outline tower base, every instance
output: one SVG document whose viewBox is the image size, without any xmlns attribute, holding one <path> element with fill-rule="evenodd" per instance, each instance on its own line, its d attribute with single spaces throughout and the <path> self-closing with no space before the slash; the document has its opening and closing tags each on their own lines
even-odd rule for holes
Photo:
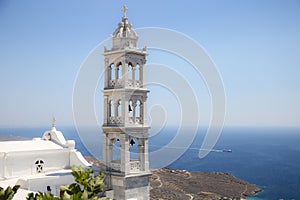
<svg viewBox="0 0 300 200">
<path fill-rule="evenodd" d="M 133 200 L 149 200 L 150 198 L 150 180 L 151 174 L 149 171 L 149 173 L 126 175 L 128 176 L 120 175 L 113 175 L 112 173 L 110 180 L 112 188 L 112 190 L 108 191 L 106 191 L 106 196 L 112 199 Z"/>
</svg>

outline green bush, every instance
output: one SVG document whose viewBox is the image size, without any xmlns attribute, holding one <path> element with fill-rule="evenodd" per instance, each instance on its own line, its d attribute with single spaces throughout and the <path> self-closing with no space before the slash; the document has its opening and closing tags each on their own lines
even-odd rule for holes
<svg viewBox="0 0 300 200">
<path fill-rule="evenodd" d="M 20 185 L 17 185 L 12 188 L 10 186 L 8 187 L 4 190 L 4 188 L 0 187 L 0 200 L 12 200 L 13 197 L 17 191 L 20 187 Z"/>
</svg>

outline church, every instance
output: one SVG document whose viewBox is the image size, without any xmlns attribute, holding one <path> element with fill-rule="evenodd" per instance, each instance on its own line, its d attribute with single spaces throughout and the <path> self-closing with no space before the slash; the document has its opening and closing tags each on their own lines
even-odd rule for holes
<svg viewBox="0 0 300 200">
<path fill-rule="evenodd" d="M 37 191 L 44 192 L 50 192 L 56 196 L 60 195 L 59 187 L 62 185 L 66 185 L 75 181 L 71 173 L 71 168 L 73 165 L 87 168 L 91 165 L 86 161 L 82 154 L 75 149 L 75 140 L 66 140 L 62 132 L 57 130 L 55 126 L 55 119 L 53 119 L 52 128 L 44 133 L 41 138 L 34 138 L 30 140 L 12 141 L 0 141 L 0 185 L 3 189 L 9 186 L 19 185 L 21 186 L 13 199 L 24 199 L 30 191 L 37 192 Z"/>
</svg>

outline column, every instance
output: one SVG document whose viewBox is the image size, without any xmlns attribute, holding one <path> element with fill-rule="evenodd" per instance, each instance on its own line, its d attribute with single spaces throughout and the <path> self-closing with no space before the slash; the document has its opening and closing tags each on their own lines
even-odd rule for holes
<svg viewBox="0 0 300 200">
<path fill-rule="evenodd" d="M 147 97 L 143 97 L 145 98 L 142 98 L 143 102 L 143 107 L 142 111 L 143 109 L 142 113 L 144 114 L 142 116 L 143 120 L 142 118 L 143 122 L 142 120 L 143 125 L 147 125 Z M 147 95 L 146 93 L 145 95 Z"/>
<path fill-rule="evenodd" d="M 129 104 L 128 100 L 126 100 L 127 98 L 124 93 L 122 101 L 123 106 L 122 104 L 122 112 L 123 110 L 122 116 L 124 124 L 125 127 L 127 124 L 129 124 L 129 114 L 128 112 Z"/>
<path fill-rule="evenodd" d="M 103 132 L 102 135 L 102 151 L 103 151 L 102 153 L 103 157 L 102 157 L 104 165 L 105 165 L 105 167 L 106 169 L 108 165 L 107 158 L 107 144 L 108 146 L 107 142 L 107 138 L 106 133 Z"/>
<path fill-rule="evenodd" d="M 137 103 L 136 105 L 136 100 L 133 100 L 132 102 L 132 106 L 133 118 L 133 122 L 135 125 L 136 119 L 136 109 Z"/>
<path fill-rule="evenodd" d="M 116 119 L 118 115 L 118 104 L 119 104 L 118 100 L 114 100 L 114 112 L 115 122 L 116 120 Z"/>
<path fill-rule="evenodd" d="M 139 115 L 140 119 L 140 124 L 143 124 L 144 122 L 144 113 L 143 115 L 144 111 L 144 102 L 142 101 L 140 101 L 140 117 Z"/>
<path fill-rule="evenodd" d="M 105 58 L 105 80 L 104 84 L 105 82 L 104 88 L 107 88 L 109 85 L 109 74 L 110 68 L 108 64 L 108 60 L 109 59 Z"/>
<path fill-rule="evenodd" d="M 104 95 L 104 125 L 108 124 L 109 122 L 110 108 L 109 102 L 108 100 L 108 96 L 106 95 Z"/>
<path fill-rule="evenodd" d="M 144 86 L 145 82 L 145 77 L 144 68 L 145 66 L 144 61 L 142 65 L 141 65 L 139 70 L 141 71 L 139 71 L 140 75 L 140 87 L 146 87 Z"/>
<path fill-rule="evenodd" d="M 134 66 L 132 66 L 132 78 L 133 84 L 135 81 L 135 75 L 136 67 Z"/>
<path fill-rule="evenodd" d="M 120 145 L 121 143 L 120 151 L 121 169 L 122 172 L 126 175 L 128 175 L 130 172 L 130 160 L 129 143 L 129 136 L 126 134 L 120 134 Z"/>
<path fill-rule="evenodd" d="M 140 170 L 143 171 L 144 171 L 144 167 L 145 169 L 144 164 L 144 138 L 139 138 L 138 141 L 139 145 L 138 143 L 139 146 L 138 147 L 139 158 L 140 164 Z"/>
<path fill-rule="evenodd" d="M 118 66 L 117 65 L 113 66 L 115 67 L 115 76 L 116 84 L 118 79 L 119 79 L 118 74 Z"/>
<path fill-rule="evenodd" d="M 128 82 L 128 65 L 129 64 L 125 63 L 125 59 L 124 58 L 123 63 L 124 63 L 122 67 L 122 87 L 126 87 Z"/>
<path fill-rule="evenodd" d="M 148 133 L 146 133 L 146 138 L 144 138 L 144 171 L 149 171 L 149 163 L 148 148 Z"/>
</svg>

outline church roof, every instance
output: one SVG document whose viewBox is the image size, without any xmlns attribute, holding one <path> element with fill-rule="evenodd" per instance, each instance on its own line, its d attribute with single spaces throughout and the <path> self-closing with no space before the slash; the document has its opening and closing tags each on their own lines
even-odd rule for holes
<svg viewBox="0 0 300 200">
<path fill-rule="evenodd" d="M 63 147 L 51 141 L 49 141 L 38 139 L 34 139 L 34 140 L 14 141 L 0 141 L 0 153 L 20 152 L 36 151 L 47 150 L 58 150 L 63 149 Z"/>
</svg>

